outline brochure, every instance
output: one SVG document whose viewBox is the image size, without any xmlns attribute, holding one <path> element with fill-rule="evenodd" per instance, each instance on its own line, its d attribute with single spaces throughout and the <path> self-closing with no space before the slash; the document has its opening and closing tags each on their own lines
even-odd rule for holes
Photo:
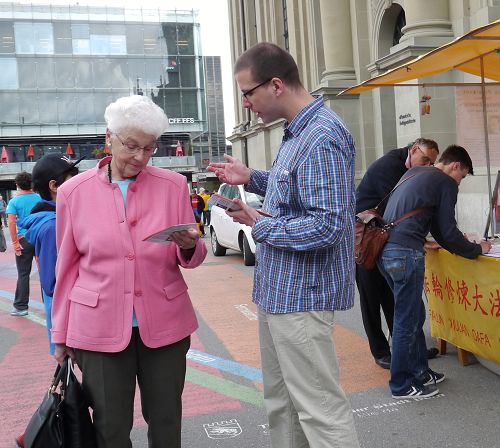
<svg viewBox="0 0 500 448">
<path fill-rule="evenodd" d="M 193 229 L 197 230 L 197 224 L 193 223 L 187 224 L 180 224 L 169 227 L 153 234 L 145 238 L 143 241 L 158 243 L 166 244 L 170 244 L 172 241 L 172 234 L 176 232 L 185 231 L 183 230 Z"/>
</svg>

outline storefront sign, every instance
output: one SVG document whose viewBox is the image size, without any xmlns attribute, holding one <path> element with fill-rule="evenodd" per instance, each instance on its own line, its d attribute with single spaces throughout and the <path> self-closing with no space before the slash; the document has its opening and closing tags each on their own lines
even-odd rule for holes
<svg viewBox="0 0 500 448">
<path fill-rule="evenodd" d="M 195 122 L 194 118 L 188 117 L 190 118 L 168 118 L 169 125 L 170 124 L 192 124 Z"/>
<path fill-rule="evenodd" d="M 500 259 L 480 257 L 476 260 L 469 260 L 452 254 L 444 250 L 430 250 L 426 256 L 426 265 L 424 289 L 429 301 L 429 307 L 431 334 L 436 337 L 450 342 L 458 347 L 478 355 L 483 358 L 500 363 L 500 274 Z"/>
</svg>

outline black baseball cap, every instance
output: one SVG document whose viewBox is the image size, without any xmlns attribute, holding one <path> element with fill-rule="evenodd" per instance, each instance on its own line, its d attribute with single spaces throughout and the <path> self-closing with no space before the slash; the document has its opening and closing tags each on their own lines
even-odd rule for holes
<svg viewBox="0 0 500 448">
<path fill-rule="evenodd" d="M 32 180 L 35 191 L 42 189 L 52 180 L 56 180 L 65 174 L 77 170 L 72 174 L 77 174 L 78 171 L 77 164 L 86 157 L 82 157 L 75 162 L 59 153 L 51 153 L 45 155 L 37 161 L 32 171 Z"/>
</svg>

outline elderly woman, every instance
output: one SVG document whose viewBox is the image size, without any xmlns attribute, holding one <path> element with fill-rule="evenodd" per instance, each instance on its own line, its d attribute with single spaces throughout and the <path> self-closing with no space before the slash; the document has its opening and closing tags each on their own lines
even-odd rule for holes
<svg viewBox="0 0 500 448">
<path fill-rule="evenodd" d="M 149 447 L 181 447 L 181 397 L 185 381 L 186 355 L 190 345 L 190 334 L 197 329 L 197 320 L 179 266 L 190 269 L 199 266 L 206 256 L 206 248 L 195 229 L 173 233 L 173 243 L 164 245 L 143 240 L 151 234 L 174 225 L 194 222 L 185 176 L 166 170 L 146 165 L 157 147 L 157 139 L 167 128 L 168 121 L 163 111 L 145 96 L 131 96 L 118 99 L 107 107 L 105 114 L 107 126 L 106 137 L 112 156 L 104 159 L 94 168 L 65 182 L 58 190 L 56 231 L 58 248 L 57 279 L 53 302 L 52 321 L 52 340 L 56 345 L 55 357 L 60 364 L 67 355 L 75 359 L 82 370 L 83 386 L 92 407 L 99 448 L 131 448 L 130 433 L 133 423 L 133 409 L 136 379 L 140 389 L 143 416 L 148 425 Z"/>
</svg>

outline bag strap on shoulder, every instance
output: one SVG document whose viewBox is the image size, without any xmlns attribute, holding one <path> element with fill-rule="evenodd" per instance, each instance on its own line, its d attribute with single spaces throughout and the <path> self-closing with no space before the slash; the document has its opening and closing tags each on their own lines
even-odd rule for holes
<svg viewBox="0 0 500 448">
<path fill-rule="evenodd" d="M 387 199 L 389 198 L 396 189 L 397 188 L 405 182 L 414 177 L 422 173 L 415 173 L 409 176 L 405 179 L 398 181 L 398 182 L 388 194 L 376 205 L 375 209 L 377 209 L 378 211 L 379 206 Z"/>
</svg>

